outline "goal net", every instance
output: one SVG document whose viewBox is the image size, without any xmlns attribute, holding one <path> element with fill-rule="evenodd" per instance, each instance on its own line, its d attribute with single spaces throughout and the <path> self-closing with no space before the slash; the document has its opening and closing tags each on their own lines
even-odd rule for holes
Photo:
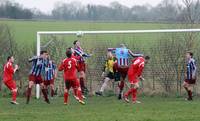
<svg viewBox="0 0 200 121">
<path fill-rule="evenodd" d="M 143 89 L 142 92 L 148 94 L 155 93 L 181 94 L 182 88 L 182 83 L 184 79 L 185 67 L 185 53 L 188 51 L 193 51 L 195 60 L 199 60 L 200 56 L 199 52 L 200 48 L 199 41 L 200 43 L 200 34 L 199 36 L 200 29 L 166 29 L 164 30 L 135 30 L 113 31 L 43 31 L 37 32 L 37 54 L 39 54 L 40 50 L 44 49 L 48 51 L 51 57 L 56 63 L 58 65 L 65 56 L 65 52 L 67 47 L 73 47 L 73 41 L 78 40 L 80 41 L 81 45 L 85 52 L 92 54 L 91 57 L 86 59 L 87 67 L 86 75 L 87 79 L 87 86 L 91 93 L 92 92 L 97 91 L 99 82 L 102 80 L 101 73 L 102 75 L 102 70 L 106 57 L 107 48 L 116 48 L 123 43 L 129 49 L 134 53 L 139 53 L 151 56 L 150 62 L 146 66 L 144 72 L 144 76 L 145 80 L 142 84 Z M 62 73 L 59 73 L 59 77 L 56 79 L 55 84 L 58 89 L 58 93 L 62 93 L 63 88 L 63 84 Z M 114 83 L 111 83 L 110 90 L 115 92 L 116 88 Z M 199 88 L 195 87 L 197 93 Z M 197 61 L 198 66 L 199 61 Z"/>
</svg>

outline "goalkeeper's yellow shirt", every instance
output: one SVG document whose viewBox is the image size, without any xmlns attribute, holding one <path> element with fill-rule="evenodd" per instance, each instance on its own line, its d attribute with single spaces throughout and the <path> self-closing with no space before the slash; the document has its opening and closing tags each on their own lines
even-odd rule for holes
<svg viewBox="0 0 200 121">
<path fill-rule="evenodd" d="M 113 66 L 115 62 L 115 58 L 110 58 L 112 59 L 108 59 L 105 64 L 105 70 L 103 71 L 108 71 L 113 73 Z"/>
</svg>

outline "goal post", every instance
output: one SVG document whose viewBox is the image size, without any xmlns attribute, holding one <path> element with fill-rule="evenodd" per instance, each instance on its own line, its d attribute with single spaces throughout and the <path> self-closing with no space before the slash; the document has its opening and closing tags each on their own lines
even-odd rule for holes
<svg viewBox="0 0 200 121">
<path fill-rule="evenodd" d="M 159 29 L 155 30 L 112 30 L 96 31 L 38 31 L 37 34 L 37 53 L 38 57 L 40 55 L 41 47 L 41 36 L 44 35 L 63 35 L 68 36 L 66 35 L 71 35 L 75 36 L 80 37 L 87 35 L 92 35 L 109 34 L 135 34 L 152 33 L 185 33 L 183 32 L 187 33 L 192 32 L 192 33 L 196 33 L 200 32 L 200 29 Z M 36 98 L 39 98 L 40 96 L 40 88 L 38 84 L 36 87 Z"/>
</svg>

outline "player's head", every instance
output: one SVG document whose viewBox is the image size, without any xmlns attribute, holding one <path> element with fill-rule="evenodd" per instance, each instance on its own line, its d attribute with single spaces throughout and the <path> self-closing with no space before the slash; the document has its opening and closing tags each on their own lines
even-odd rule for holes
<svg viewBox="0 0 200 121">
<path fill-rule="evenodd" d="M 47 59 L 51 60 L 50 59 L 50 56 L 47 52 Z"/>
<path fill-rule="evenodd" d="M 189 50 L 186 54 L 186 58 L 188 59 L 193 58 L 193 53 L 190 51 Z"/>
<path fill-rule="evenodd" d="M 121 48 L 126 48 L 125 43 L 124 45 L 123 43 L 118 46 Z"/>
<path fill-rule="evenodd" d="M 107 53 L 107 57 L 108 59 L 112 59 L 113 56 L 111 51 L 108 51 Z"/>
<path fill-rule="evenodd" d="M 74 49 L 71 47 L 70 47 L 66 49 L 66 51 L 71 50 L 72 53 L 74 53 Z"/>
<path fill-rule="evenodd" d="M 71 48 L 70 50 L 69 48 L 66 52 L 66 56 L 69 58 L 71 58 L 72 54 Z"/>
<path fill-rule="evenodd" d="M 73 44 L 75 47 L 79 47 L 80 45 L 80 44 L 79 40 L 75 40 L 73 43 Z"/>
<path fill-rule="evenodd" d="M 46 59 L 48 56 L 48 52 L 45 50 L 44 50 L 40 52 L 40 55 L 41 57 Z"/>
<path fill-rule="evenodd" d="M 8 56 L 7 59 L 8 62 L 12 62 L 13 64 L 14 60 L 14 57 L 12 56 Z"/>
<path fill-rule="evenodd" d="M 145 63 L 149 63 L 147 62 L 151 59 L 150 58 L 149 56 L 145 56 L 144 59 L 145 59 Z"/>
</svg>

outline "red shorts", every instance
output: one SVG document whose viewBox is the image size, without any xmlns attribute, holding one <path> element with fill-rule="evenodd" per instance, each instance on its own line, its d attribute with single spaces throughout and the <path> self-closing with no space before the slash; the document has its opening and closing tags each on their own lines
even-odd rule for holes
<svg viewBox="0 0 200 121">
<path fill-rule="evenodd" d="M 47 86 L 51 84 L 54 85 L 54 79 L 50 80 L 46 80 L 44 81 L 44 85 Z"/>
<path fill-rule="evenodd" d="M 81 71 L 85 72 L 86 70 L 86 64 L 84 62 L 80 62 L 79 61 L 77 69 L 79 73 Z"/>
<path fill-rule="evenodd" d="M 14 80 L 7 80 L 9 81 L 4 81 L 4 84 L 11 90 L 16 89 L 17 88 L 16 83 L 16 81 Z"/>
<path fill-rule="evenodd" d="M 128 79 L 130 84 L 135 84 L 139 82 L 138 78 L 137 77 L 137 76 L 132 75 L 128 75 Z"/>
<path fill-rule="evenodd" d="M 33 81 L 34 83 L 39 84 L 43 82 L 41 75 L 37 76 L 35 76 L 31 74 L 29 76 L 29 81 Z"/>
<path fill-rule="evenodd" d="M 195 84 L 196 83 L 196 79 L 189 79 L 191 80 L 185 79 L 185 81 L 184 82 L 188 84 Z"/>
<path fill-rule="evenodd" d="M 121 77 L 124 79 L 126 78 L 128 71 L 129 67 L 119 67 L 117 63 L 115 63 L 113 68 L 115 72 L 119 72 Z"/>
<path fill-rule="evenodd" d="M 72 87 L 73 88 L 78 88 L 79 86 L 79 82 L 76 81 L 78 80 L 69 80 L 65 81 L 65 89 L 69 89 L 68 90 Z"/>
</svg>

